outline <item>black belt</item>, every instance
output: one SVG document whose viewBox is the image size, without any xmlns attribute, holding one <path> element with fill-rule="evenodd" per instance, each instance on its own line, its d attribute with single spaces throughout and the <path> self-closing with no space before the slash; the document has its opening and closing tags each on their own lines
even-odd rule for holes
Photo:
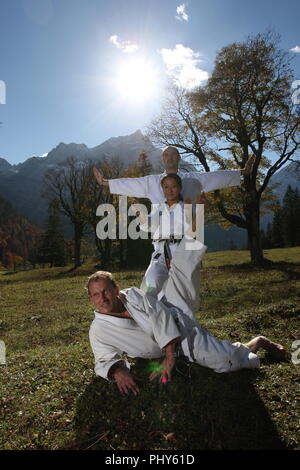
<svg viewBox="0 0 300 470">
<path fill-rule="evenodd" d="M 156 242 L 161 242 L 176 243 L 180 243 L 182 239 L 182 237 L 180 238 L 175 238 L 174 236 L 170 236 L 170 238 L 162 239 L 158 239 L 153 241 Z"/>
<path fill-rule="evenodd" d="M 158 241 L 163 241 L 164 243 L 164 253 L 166 265 L 168 270 L 169 270 L 171 261 L 172 259 L 172 254 L 169 245 L 171 243 L 175 244 L 173 243 L 179 244 L 182 239 L 178 239 L 173 236 L 172 236 L 168 239 L 161 239 Z"/>
</svg>

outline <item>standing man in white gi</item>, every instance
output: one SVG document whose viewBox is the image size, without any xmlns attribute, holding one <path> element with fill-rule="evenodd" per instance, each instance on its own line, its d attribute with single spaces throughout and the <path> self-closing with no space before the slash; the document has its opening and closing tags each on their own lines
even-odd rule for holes
<svg viewBox="0 0 300 470">
<path fill-rule="evenodd" d="M 161 174 L 148 175 L 143 177 L 135 178 L 124 178 L 105 180 L 99 171 L 95 167 L 93 171 L 99 185 L 103 185 L 108 186 L 111 193 L 132 197 L 149 198 L 154 206 L 165 202 L 165 197 L 161 183 L 162 179 L 168 174 L 176 174 L 180 177 L 182 182 L 181 195 L 184 201 L 186 199 L 196 200 L 201 193 L 223 188 L 240 185 L 241 179 L 241 175 L 250 175 L 255 156 L 250 157 L 246 163 L 244 169 L 238 170 L 220 170 L 212 172 L 183 172 L 179 170 L 179 162 L 181 158 L 177 148 L 170 146 L 165 149 L 163 153 L 163 161 L 165 168 L 165 172 Z M 154 243 L 154 250 L 146 274 L 154 273 L 153 279 L 148 278 L 144 278 L 141 285 L 141 289 L 158 293 L 160 289 L 156 283 L 165 278 L 165 269 L 162 263 L 158 262 L 156 257 L 160 255 L 158 254 Z"/>
<path fill-rule="evenodd" d="M 200 172 L 196 171 L 188 172 L 183 172 L 179 170 L 179 162 L 181 157 L 176 147 L 169 146 L 163 151 L 163 161 L 165 168 L 165 173 L 159 174 L 149 175 L 137 178 L 121 178 L 108 180 L 104 179 L 100 172 L 94 167 L 94 174 L 98 184 L 108 186 L 111 193 L 130 197 L 147 198 L 151 200 L 152 204 L 160 204 L 165 200 L 161 185 L 161 179 L 169 173 L 177 173 L 182 180 L 182 195 L 183 199 L 195 199 L 201 192 L 207 192 L 228 187 L 241 185 L 241 175 L 250 175 L 255 156 L 251 156 L 246 163 L 244 169 L 239 170 L 219 170 L 212 172 Z"/>
</svg>

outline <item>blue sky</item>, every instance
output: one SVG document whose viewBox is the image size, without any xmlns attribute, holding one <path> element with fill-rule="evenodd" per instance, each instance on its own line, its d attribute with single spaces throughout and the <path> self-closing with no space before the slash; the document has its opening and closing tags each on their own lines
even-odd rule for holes
<svg viewBox="0 0 300 470">
<path fill-rule="evenodd" d="M 181 78 L 204 83 L 205 76 L 209 76 L 218 50 L 235 41 L 242 41 L 250 34 L 255 34 L 271 27 L 282 36 L 281 46 L 285 51 L 300 45 L 299 21 L 300 7 L 299 1 L 257 0 L 190 0 L 186 2 L 171 0 L 5 0 L 0 3 L 0 82 L 6 86 L 5 104 L 0 104 L 0 156 L 13 164 L 23 161 L 31 156 L 44 154 L 61 142 L 85 143 L 89 148 L 98 145 L 110 137 L 132 133 L 139 128 L 143 130 L 159 109 L 168 73 L 181 70 Z M 137 59 L 140 67 L 135 75 L 136 83 L 129 78 L 129 92 L 120 87 L 120 72 L 127 63 L 136 65 Z M 294 58 L 295 77 L 300 79 L 300 53 L 291 53 Z M 139 101 L 134 100 L 132 94 L 134 88 L 141 92 Z M 4 100 L 0 86 L 0 102 Z"/>
</svg>

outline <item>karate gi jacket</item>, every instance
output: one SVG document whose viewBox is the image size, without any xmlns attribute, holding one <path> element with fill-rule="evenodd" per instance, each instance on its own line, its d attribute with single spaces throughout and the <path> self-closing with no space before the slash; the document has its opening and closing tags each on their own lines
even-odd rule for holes
<svg viewBox="0 0 300 470">
<path fill-rule="evenodd" d="M 133 358 L 159 358 L 164 356 L 163 349 L 171 340 L 180 337 L 180 354 L 186 361 L 195 362 L 202 366 L 210 368 L 218 373 L 235 371 L 244 368 L 257 368 L 260 364 L 259 357 L 239 342 L 233 344 L 227 340 L 219 340 L 205 330 L 191 317 L 170 304 L 167 306 L 134 286 L 121 292 L 127 297 L 124 305 L 133 318 L 124 318 L 112 316 L 95 311 L 95 317 L 90 328 L 90 342 L 95 358 L 95 374 L 109 380 L 108 373 L 113 364 L 122 360 L 129 369 L 130 363 L 122 358 L 124 354 Z M 170 286 L 171 291 L 166 301 L 176 294 L 171 281 Z"/>
<path fill-rule="evenodd" d="M 153 204 L 151 212 L 146 220 L 140 224 L 140 229 L 145 232 L 152 232 L 152 238 L 154 243 L 162 239 L 170 239 L 170 237 L 180 240 L 185 235 L 192 237 L 196 235 L 192 229 L 192 225 L 193 217 L 196 222 L 196 212 L 199 223 L 196 227 L 197 232 L 197 239 L 203 242 L 204 236 L 204 205 L 186 204 L 182 201 L 179 202 L 170 207 L 166 202 L 159 204 Z"/>
<path fill-rule="evenodd" d="M 213 172 L 186 172 L 178 171 L 177 173 L 182 180 L 182 195 L 184 199 L 187 198 L 195 199 L 201 192 L 207 192 L 228 187 L 240 185 L 241 179 L 241 170 L 218 170 Z M 161 185 L 161 179 L 168 174 L 165 172 L 161 174 L 149 175 L 137 178 L 120 178 L 108 180 L 109 188 L 111 193 L 121 195 L 132 197 L 146 198 L 150 199 L 153 204 L 159 204 L 165 202 L 165 197 Z"/>
<path fill-rule="evenodd" d="M 172 340 L 180 336 L 180 332 L 172 315 L 172 310 L 176 311 L 176 308 L 169 308 L 152 296 L 148 296 L 138 288 L 134 287 L 121 291 L 126 297 L 124 304 L 128 312 L 132 315 L 132 319 L 113 316 L 99 313 L 96 309 L 94 319 L 91 325 L 89 333 L 90 342 L 95 358 L 95 374 L 109 380 L 108 375 L 109 369 L 117 362 L 121 360 L 124 354 L 134 358 L 138 357 L 143 358 L 159 358 L 164 355 L 163 348 Z M 130 368 L 130 364 L 125 360 L 127 367 Z"/>
</svg>

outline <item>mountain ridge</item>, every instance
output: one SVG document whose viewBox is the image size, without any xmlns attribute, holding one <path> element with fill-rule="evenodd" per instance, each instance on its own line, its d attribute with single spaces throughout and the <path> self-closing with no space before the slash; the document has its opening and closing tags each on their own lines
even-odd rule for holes
<svg viewBox="0 0 300 470">
<path fill-rule="evenodd" d="M 96 162 L 103 159 L 117 156 L 124 162 L 125 166 L 135 163 L 142 151 L 146 152 L 153 167 L 154 172 L 159 172 L 162 170 L 161 159 L 161 150 L 155 147 L 147 137 L 143 137 L 142 131 L 138 130 L 128 136 L 113 137 L 94 147 L 89 148 L 84 144 L 77 144 L 73 142 L 68 144 L 61 142 L 55 147 L 48 152 L 47 156 L 31 156 L 21 163 L 14 165 L 9 164 L 4 158 L 0 158 L 0 194 L 8 200 L 16 209 L 33 223 L 42 227 L 44 223 L 47 212 L 47 201 L 41 197 L 43 190 L 43 179 L 47 170 L 55 167 L 70 157 L 74 157 L 79 161 L 89 158 Z"/>
<path fill-rule="evenodd" d="M 32 156 L 21 163 L 12 165 L 1 156 L 0 161 L 0 194 L 8 200 L 15 208 L 35 225 L 42 227 L 45 221 L 47 210 L 47 201 L 40 196 L 43 190 L 42 184 L 44 175 L 47 170 L 56 166 L 72 156 L 80 160 L 90 158 L 97 162 L 104 158 L 108 158 L 118 156 L 127 166 L 136 162 L 141 152 L 145 151 L 153 168 L 153 173 L 158 173 L 164 170 L 161 162 L 162 150 L 154 146 L 148 137 L 138 130 L 133 133 L 125 136 L 111 137 L 100 144 L 90 148 L 84 143 L 79 144 L 72 142 L 68 144 L 61 142 L 43 156 Z M 234 227 L 225 231 L 219 227 L 209 231 L 209 239 L 214 241 L 209 249 L 225 249 L 234 243 L 239 247 L 246 247 L 246 234 L 244 230 Z M 280 201 L 281 201 L 288 185 L 300 187 L 299 176 L 290 168 L 293 163 L 282 169 L 272 177 L 271 182 L 279 185 L 274 191 Z M 264 230 L 272 218 L 272 213 L 261 218 L 261 225 Z M 188 165 L 183 161 L 182 166 Z"/>
</svg>

